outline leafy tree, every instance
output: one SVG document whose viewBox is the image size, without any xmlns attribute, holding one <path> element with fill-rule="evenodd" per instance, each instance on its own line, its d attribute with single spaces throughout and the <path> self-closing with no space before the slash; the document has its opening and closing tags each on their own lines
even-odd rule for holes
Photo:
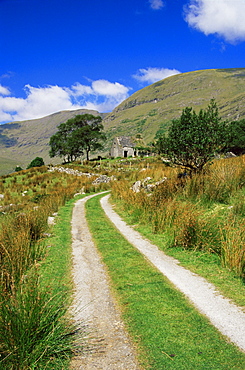
<svg viewBox="0 0 245 370">
<path fill-rule="evenodd" d="M 154 147 L 154 152 L 159 153 L 157 154 L 161 154 L 164 153 L 165 147 L 166 149 L 166 143 L 165 145 L 166 139 L 166 137 L 161 135 L 158 135 L 155 142 L 152 143 L 153 149 Z"/>
<path fill-rule="evenodd" d="M 15 169 L 15 172 L 18 172 L 23 170 L 18 164 Z"/>
<path fill-rule="evenodd" d="M 59 156 L 64 157 L 64 161 L 71 162 L 77 159 L 81 155 L 84 153 L 81 147 L 78 147 L 77 139 L 74 134 L 75 128 L 73 127 L 73 123 L 69 120 L 65 123 L 63 123 L 58 126 L 58 132 L 51 137 L 49 143 L 51 148 L 49 153 L 51 157 Z"/>
<path fill-rule="evenodd" d="M 204 165 L 213 158 L 215 154 L 223 150 L 227 141 L 227 127 L 226 123 L 221 121 L 216 103 L 214 99 L 212 99 L 207 109 L 201 109 L 198 114 L 191 108 L 187 107 L 183 110 L 180 118 L 173 120 L 168 133 L 168 137 L 159 137 L 156 142 L 155 146 L 159 152 L 167 156 L 171 163 L 182 166 L 185 169 L 195 173 L 202 171 Z"/>
<path fill-rule="evenodd" d="M 86 152 L 86 157 L 89 161 L 89 155 L 90 151 L 98 150 L 103 148 L 102 142 L 107 138 L 103 132 L 102 118 L 100 116 L 96 116 L 89 114 L 85 114 L 83 115 L 78 115 L 64 123 L 63 123 L 58 126 L 58 131 L 50 139 L 49 145 L 52 146 L 49 153 L 51 157 L 58 156 L 62 157 L 69 162 L 76 160 L 80 156 Z"/>
<path fill-rule="evenodd" d="M 245 119 L 243 119 L 239 121 L 234 121 L 230 122 L 229 129 L 229 141 L 227 146 L 227 150 L 232 152 L 237 155 L 240 155 L 245 153 Z"/>
<path fill-rule="evenodd" d="M 33 167 L 40 167 L 44 165 L 44 161 L 43 158 L 39 157 L 36 157 L 35 159 L 31 161 L 32 162 L 28 165 L 27 169 L 29 169 Z"/>
</svg>

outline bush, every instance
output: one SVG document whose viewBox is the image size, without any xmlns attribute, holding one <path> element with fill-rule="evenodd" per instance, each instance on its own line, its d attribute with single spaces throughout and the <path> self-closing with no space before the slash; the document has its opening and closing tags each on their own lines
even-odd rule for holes
<svg viewBox="0 0 245 370">
<path fill-rule="evenodd" d="M 31 161 L 32 162 L 28 165 L 27 169 L 29 169 L 33 167 L 40 167 L 44 165 L 45 165 L 44 162 L 43 158 L 39 157 L 36 157 L 35 159 Z"/>
<path fill-rule="evenodd" d="M 16 172 L 22 171 L 23 170 L 20 166 L 16 166 L 15 171 Z"/>
</svg>

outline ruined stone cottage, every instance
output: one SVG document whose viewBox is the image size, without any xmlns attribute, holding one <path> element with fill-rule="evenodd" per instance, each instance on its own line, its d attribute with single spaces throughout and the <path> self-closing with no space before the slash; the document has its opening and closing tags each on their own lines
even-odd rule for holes
<svg viewBox="0 0 245 370">
<path fill-rule="evenodd" d="M 136 151 L 135 144 L 130 137 L 122 136 L 120 137 L 116 137 L 114 138 L 110 152 L 110 156 L 114 158 L 121 157 L 125 158 L 130 157 L 135 157 L 136 155 Z"/>
</svg>

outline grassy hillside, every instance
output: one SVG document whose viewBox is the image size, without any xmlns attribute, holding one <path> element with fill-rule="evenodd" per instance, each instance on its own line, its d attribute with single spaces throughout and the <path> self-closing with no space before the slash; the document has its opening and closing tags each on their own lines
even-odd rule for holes
<svg viewBox="0 0 245 370">
<path fill-rule="evenodd" d="M 24 168 L 36 157 L 42 157 L 47 164 L 50 163 L 60 162 L 59 158 L 53 161 L 50 158 L 48 153 L 50 148 L 48 143 L 51 136 L 57 131 L 57 127 L 60 123 L 65 122 L 69 119 L 74 117 L 79 114 L 89 113 L 95 115 L 100 114 L 96 111 L 80 109 L 81 110 L 65 111 L 61 111 L 40 119 L 31 120 L 5 124 L 0 126 L 0 174 L 5 174 L 10 172 L 18 165 Z M 7 160 L 4 158 L 10 158 Z"/>
<path fill-rule="evenodd" d="M 211 282 L 225 297 L 245 309 L 245 229 L 244 225 L 245 207 L 245 155 L 234 158 L 215 159 L 204 174 L 181 179 L 177 178 L 178 168 L 167 166 L 158 158 L 106 159 L 79 165 L 69 165 L 70 169 L 114 177 L 117 181 L 94 185 L 93 181 L 97 176 L 75 176 L 64 171 L 49 171 L 47 167 L 34 168 L 2 177 L 0 184 L 1 199 L 0 204 L 0 268 L 0 330 L 1 344 L 0 348 L 1 370 L 24 370 L 28 369 L 65 370 L 69 368 L 69 358 L 75 353 L 80 355 L 79 349 L 84 350 L 84 357 L 92 351 L 96 356 L 96 345 L 90 346 L 98 337 L 94 331 L 84 332 L 90 325 L 85 321 L 80 328 L 74 327 L 67 312 L 70 308 L 72 289 L 71 278 L 70 221 L 74 201 L 82 197 L 81 192 L 88 193 L 111 189 L 113 207 L 125 220 L 167 254 L 179 260 L 181 265 Z M 135 250 L 116 230 L 100 208 L 99 200 L 96 196 L 87 203 L 87 216 L 93 237 L 110 278 L 110 285 L 141 364 L 144 369 L 192 370 L 211 369 L 215 370 L 244 369 L 244 354 L 210 325 L 206 317 L 200 315 L 181 293 Z M 146 177 L 151 185 L 164 178 L 168 178 L 161 185 L 151 188 L 150 194 L 143 189 L 137 194 L 130 189 L 135 181 L 145 182 Z M 48 225 L 47 219 L 55 221 L 56 225 Z"/>
<path fill-rule="evenodd" d="M 103 155 L 108 154 L 113 137 L 122 135 L 133 136 L 140 133 L 147 144 L 151 142 L 157 133 L 162 133 L 166 131 L 172 119 L 179 117 L 183 109 L 187 106 L 191 106 L 198 110 L 202 108 L 206 108 L 211 98 L 215 98 L 220 110 L 221 115 L 224 119 L 233 120 L 245 118 L 245 68 L 240 69 L 227 69 L 205 70 L 179 74 L 157 82 L 140 90 L 124 101 L 109 114 L 101 114 L 106 133 L 108 138 Z M 49 139 L 57 130 L 58 125 L 79 114 L 87 113 L 100 114 L 96 111 L 80 110 L 73 111 L 62 111 L 40 119 L 11 123 L 0 126 L 0 174 L 10 173 L 17 164 L 24 168 L 37 156 L 43 157 L 46 164 L 60 162 L 59 157 L 52 161 L 49 157 Z"/>
<path fill-rule="evenodd" d="M 233 120 L 240 119 L 245 117 L 245 69 L 225 69 L 205 70 L 186 73 L 175 75 L 155 83 L 138 91 L 122 103 L 111 113 L 105 118 L 104 123 L 109 139 L 118 136 L 126 134 L 134 135 L 140 132 L 147 143 L 152 141 L 157 133 L 166 131 L 168 126 L 172 119 L 179 117 L 184 107 L 190 106 L 198 110 L 202 108 L 206 108 L 211 98 L 215 98 L 220 110 L 220 114 L 224 119 Z"/>
</svg>

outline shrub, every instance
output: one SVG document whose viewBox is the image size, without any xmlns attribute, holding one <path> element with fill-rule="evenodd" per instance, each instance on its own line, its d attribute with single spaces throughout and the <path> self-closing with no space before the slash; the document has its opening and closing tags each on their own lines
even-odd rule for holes
<svg viewBox="0 0 245 370">
<path fill-rule="evenodd" d="M 20 166 L 16 166 L 15 171 L 16 172 L 22 171 L 23 170 Z"/>
<path fill-rule="evenodd" d="M 44 162 L 43 158 L 39 157 L 37 157 L 33 160 L 32 160 L 30 164 L 28 165 L 27 169 L 29 169 L 35 167 L 39 167 L 44 166 Z"/>
</svg>

